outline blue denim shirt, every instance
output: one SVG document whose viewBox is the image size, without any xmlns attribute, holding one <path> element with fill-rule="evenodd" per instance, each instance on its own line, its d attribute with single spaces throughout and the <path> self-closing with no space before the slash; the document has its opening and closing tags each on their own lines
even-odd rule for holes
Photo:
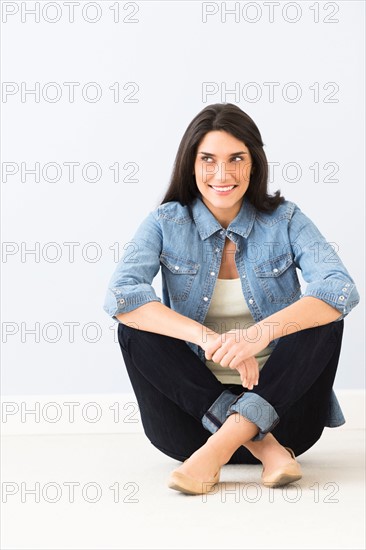
<svg viewBox="0 0 366 550">
<path fill-rule="evenodd" d="M 175 311 L 203 324 L 208 310 L 220 267 L 226 236 L 236 244 L 235 261 L 241 281 L 243 294 L 254 320 L 258 322 L 305 296 L 314 296 L 336 308 L 340 314 L 336 321 L 343 319 L 359 302 L 360 298 L 355 283 L 338 255 L 327 242 L 316 226 L 300 209 L 294 202 L 286 201 L 271 213 L 260 212 L 244 197 L 240 211 L 225 230 L 198 196 L 190 205 L 183 206 L 177 201 L 172 201 L 159 206 L 148 214 L 140 224 L 110 279 L 103 308 L 107 314 L 118 321 L 116 315 L 130 311 L 150 301 L 159 301 Z M 345 420 L 335 394 L 332 389 L 327 426 L 332 427 L 344 424 Z M 155 292 L 152 282 L 161 267 L 162 299 Z M 197 344 L 187 342 L 191 349 L 205 362 L 204 350 Z M 301 270 L 302 276 L 307 285 L 303 293 L 296 270 Z M 279 340 L 274 338 L 269 345 L 273 350 Z"/>
</svg>

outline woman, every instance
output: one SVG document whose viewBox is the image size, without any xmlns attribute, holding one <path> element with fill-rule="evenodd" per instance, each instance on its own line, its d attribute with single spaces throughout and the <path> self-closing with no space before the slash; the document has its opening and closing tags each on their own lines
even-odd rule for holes
<svg viewBox="0 0 366 550">
<path fill-rule="evenodd" d="M 192 120 L 183 136 L 177 154 L 170 184 L 160 205 L 142 221 L 111 278 L 104 305 L 104 310 L 118 322 L 118 336 L 122 354 L 139 407 L 145 434 L 157 449 L 183 463 L 169 475 L 168 487 L 190 494 L 208 493 L 219 480 L 221 467 L 225 464 L 263 464 L 262 483 L 273 488 L 302 478 L 301 468 L 295 457 L 310 449 L 320 437 L 324 428 L 343 425 L 345 421 L 333 388 L 341 347 L 344 318 L 360 300 L 355 283 L 340 259 L 314 224 L 295 203 L 285 200 L 278 191 L 271 197 L 267 192 L 268 166 L 260 133 L 252 119 L 237 106 L 230 104 L 214 104 L 206 107 Z M 156 294 L 151 283 L 161 267 L 162 301 Z M 300 269 L 307 286 L 302 294 L 296 268 Z"/>
</svg>

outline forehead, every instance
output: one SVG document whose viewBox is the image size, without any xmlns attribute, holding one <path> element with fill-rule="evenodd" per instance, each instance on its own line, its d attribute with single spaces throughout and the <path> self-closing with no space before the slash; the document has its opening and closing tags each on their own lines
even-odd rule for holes
<svg viewBox="0 0 366 550">
<path fill-rule="evenodd" d="M 246 151 L 248 149 L 244 142 L 239 140 L 231 134 L 227 132 L 222 130 L 216 131 L 211 131 L 204 135 L 199 144 L 198 151 L 203 150 L 206 152 L 214 153 L 218 151 L 229 154 L 235 152 L 241 151 L 242 150 Z"/>
</svg>

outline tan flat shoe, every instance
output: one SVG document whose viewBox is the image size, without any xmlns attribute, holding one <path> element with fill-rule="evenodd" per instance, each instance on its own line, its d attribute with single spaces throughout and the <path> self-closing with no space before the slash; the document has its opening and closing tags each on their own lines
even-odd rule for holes
<svg viewBox="0 0 366 550">
<path fill-rule="evenodd" d="M 264 486 L 269 487 L 277 487 L 282 486 L 295 481 L 301 479 L 302 475 L 301 469 L 299 464 L 296 460 L 295 455 L 292 449 L 288 447 L 285 447 L 295 461 L 296 462 L 291 462 L 276 470 L 266 477 L 263 469 L 262 476 L 262 482 Z"/>
<path fill-rule="evenodd" d="M 205 494 L 211 491 L 212 488 L 219 482 L 220 474 L 220 468 L 213 478 L 207 481 L 200 481 L 193 478 L 187 475 L 175 470 L 171 473 L 169 478 L 168 483 L 169 488 L 180 491 L 186 494 Z"/>
</svg>

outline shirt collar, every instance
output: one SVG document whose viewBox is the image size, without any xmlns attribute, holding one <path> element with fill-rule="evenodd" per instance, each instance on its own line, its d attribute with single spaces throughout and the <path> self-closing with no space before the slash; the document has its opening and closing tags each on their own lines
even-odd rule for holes
<svg viewBox="0 0 366 550">
<path fill-rule="evenodd" d="M 219 230 L 223 230 L 227 233 L 232 232 L 240 235 L 246 239 L 249 235 L 254 223 L 256 212 L 255 208 L 244 196 L 240 210 L 235 218 L 231 221 L 226 230 L 221 225 L 204 203 L 200 197 L 196 197 L 191 204 L 191 208 L 194 220 L 201 238 L 203 240 L 207 238 Z"/>
</svg>

